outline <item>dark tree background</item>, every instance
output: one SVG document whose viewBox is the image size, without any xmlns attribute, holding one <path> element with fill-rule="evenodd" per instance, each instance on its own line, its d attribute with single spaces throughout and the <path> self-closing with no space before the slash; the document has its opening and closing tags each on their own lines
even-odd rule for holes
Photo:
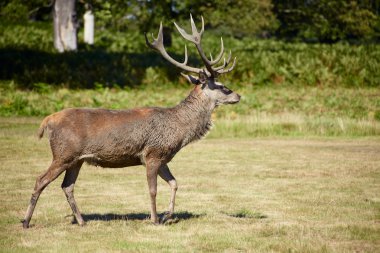
<svg viewBox="0 0 380 253">
<path fill-rule="evenodd" d="M 341 40 L 354 39 L 358 40 L 372 38 L 378 38 L 380 30 L 380 22 L 379 18 L 380 8 L 380 0 L 374 0 L 350 1 L 348 0 L 273 0 L 274 7 L 273 10 L 280 24 L 276 32 L 277 36 L 283 38 L 299 38 L 305 40 L 317 40 L 321 42 L 335 42 Z"/>
<path fill-rule="evenodd" d="M 53 85 L 61 85 L 72 88 L 94 88 L 98 85 L 110 87 L 132 87 L 159 80 L 164 83 L 172 82 L 178 80 L 178 71 L 163 60 L 160 55 L 147 48 L 144 38 L 144 32 L 156 34 L 161 20 L 164 26 L 166 48 L 175 59 L 183 60 L 183 48 L 185 43 L 174 29 L 173 20 L 189 32 L 189 13 L 193 15 L 198 28 L 200 24 L 200 15 L 204 17 L 207 34 L 201 42 L 208 53 L 216 54 L 220 46 L 220 35 L 225 39 L 227 49 L 233 48 L 234 56 L 238 56 L 238 63 L 232 75 L 239 82 L 250 82 L 260 84 L 288 82 L 301 79 L 306 83 L 318 85 L 324 80 L 328 83 L 343 83 L 347 85 L 366 85 L 375 86 L 379 84 L 378 50 L 377 46 L 380 36 L 380 0 L 210 0 L 206 1 L 194 0 L 46 0 L 2 0 L 0 6 L 0 80 L 12 80 L 17 87 L 31 89 Z M 54 48 L 54 9 L 59 2 L 66 6 L 69 1 L 76 4 L 62 20 L 59 40 L 65 37 L 74 42 L 72 34 L 76 35 L 77 47 L 66 44 L 59 48 Z M 85 44 L 83 38 L 83 15 L 86 10 L 85 6 L 90 6 L 95 16 L 95 45 Z M 189 62 L 194 65 L 201 64 L 200 59 L 190 52 Z M 330 73 L 335 78 L 323 79 L 326 73 Z M 72 27 L 73 33 L 66 31 L 66 27 Z M 355 59 L 342 57 L 351 54 Z M 307 42 L 311 44 L 291 43 L 287 42 Z M 337 43 L 332 46 L 322 45 L 328 43 Z M 363 44 L 359 48 L 350 44 Z"/>
<path fill-rule="evenodd" d="M 275 36 L 279 38 L 298 39 L 309 41 L 334 42 L 341 40 L 359 40 L 378 39 L 380 30 L 380 0 L 363 0 L 359 1 L 343 0 L 213 0 L 206 1 L 194 0 L 137 0 L 133 1 L 113 0 L 108 1 L 98 0 L 78 0 L 76 3 L 78 22 L 82 22 L 81 18 L 84 11 L 84 3 L 91 4 L 95 13 L 97 29 L 109 29 L 117 31 L 137 30 L 141 32 L 150 31 L 157 26 L 162 19 L 167 24 L 174 20 L 179 22 L 188 20 L 190 12 L 195 16 L 204 15 L 207 28 L 221 31 L 226 34 L 239 38 L 246 37 L 266 37 Z M 29 20 L 53 22 L 51 16 L 54 0 L 6 0 L 0 2 L 0 11 L 1 19 L 11 22 L 25 22 Z"/>
</svg>

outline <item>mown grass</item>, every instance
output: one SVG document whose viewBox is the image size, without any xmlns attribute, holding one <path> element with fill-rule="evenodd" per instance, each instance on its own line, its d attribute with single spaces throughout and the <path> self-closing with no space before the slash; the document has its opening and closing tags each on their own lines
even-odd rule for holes
<svg viewBox="0 0 380 253">
<path fill-rule="evenodd" d="M 306 87 L 276 85 L 268 86 L 240 86 L 227 81 L 227 85 L 243 96 L 241 102 L 232 106 L 222 106 L 215 111 L 214 116 L 215 128 L 210 137 L 238 137 L 261 136 L 364 136 L 375 136 L 380 134 L 380 94 L 378 88 L 364 87 L 359 88 L 347 87 Z M 98 107 L 120 109 L 148 106 L 174 106 L 187 96 L 191 88 L 187 83 L 172 85 L 148 85 L 135 89 L 107 88 L 100 86 L 94 90 L 72 90 L 64 88 L 55 89 L 45 84 L 38 85 L 32 90 L 20 90 L 12 86 L 12 82 L 3 82 L 0 86 L 0 115 L 9 117 L 14 116 L 44 116 L 65 108 L 74 107 Z"/>
<path fill-rule="evenodd" d="M 310 139 L 306 138 L 258 139 L 206 139 L 187 147 L 176 156 L 169 166 L 179 182 L 176 207 L 176 220 L 170 225 L 154 226 L 147 220 L 149 213 L 149 198 L 144 167 L 134 167 L 119 169 L 104 169 L 85 165 L 82 169 L 75 190 L 77 202 L 87 222 L 84 228 L 72 223 L 73 219 L 70 208 L 60 187 L 62 175 L 45 189 L 37 205 L 29 230 L 23 230 L 20 221 L 23 217 L 34 185 L 35 178 L 47 168 L 51 160 L 47 139 L 37 140 L 35 132 L 41 119 L 32 117 L 22 118 L 0 118 L 0 247 L 2 252 L 249 252 L 378 252 L 380 248 L 380 210 L 379 137 L 369 137 L 362 139 Z M 169 187 L 159 179 L 158 212 L 166 211 L 170 194 Z"/>
</svg>

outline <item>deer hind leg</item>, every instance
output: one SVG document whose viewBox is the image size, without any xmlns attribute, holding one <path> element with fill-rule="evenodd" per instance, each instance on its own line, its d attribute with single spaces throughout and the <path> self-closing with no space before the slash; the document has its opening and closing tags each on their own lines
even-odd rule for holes
<svg viewBox="0 0 380 253">
<path fill-rule="evenodd" d="M 85 223 L 82 217 L 78 207 L 74 198 L 74 186 L 80 170 L 82 163 L 79 163 L 74 166 L 66 170 L 65 176 L 63 182 L 61 186 L 66 196 L 68 202 L 76 219 L 77 223 L 81 226 L 85 225 Z"/>
<path fill-rule="evenodd" d="M 64 167 L 56 161 L 53 161 L 52 163 L 46 172 L 40 175 L 36 180 L 34 191 L 31 198 L 25 217 L 23 221 L 22 220 L 23 226 L 23 228 L 28 228 L 29 224 L 39 197 L 42 192 L 47 186 L 48 184 L 54 180 L 64 171 Z"/>
<path fill-rule="evenodd" d="M 161 223 L 165 223 L 167 220 L 171 218 L 174 212 L 174 211 L 176 192 L 178 188 L 176 180 L 172 174 L 171 173 L 168 166 L 166 164 L 162 166 L 161 166 L 158 172 L 159 176 L 168 183 L 171 189 L 171 195 L 170 199 L 169 208 L 168 212 L 165 213 L 161 220 Z"/>
</svg>

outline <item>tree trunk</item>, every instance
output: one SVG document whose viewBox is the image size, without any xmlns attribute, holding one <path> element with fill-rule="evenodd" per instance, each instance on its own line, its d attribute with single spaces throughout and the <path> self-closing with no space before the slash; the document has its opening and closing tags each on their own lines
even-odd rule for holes
<svg viewBox="0 0 380 253">
<path fill-rule="evenodd" d="M 76 0 L 55 0 L 53 11 L 54 23 L 54 47 L 60 52 L 68 51 L 72 51 L 77 49 L 77 28 L 76 17 L 75 4 Z"/>
<path fill-rule="evenodd" d="M 94 43 L 94 16 L 91 10 L 87 10 L 84 15 L 84 42 L 90 45 L 93 45 Z"/>
</svg>

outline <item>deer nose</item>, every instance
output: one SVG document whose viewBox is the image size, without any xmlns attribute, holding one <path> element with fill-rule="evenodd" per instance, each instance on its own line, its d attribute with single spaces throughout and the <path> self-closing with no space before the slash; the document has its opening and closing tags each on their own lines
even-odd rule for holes
<svg viewBox="0 0 380 253">
<path fill-rule="evenodd" d="M 235 95 L 233 99 L 233 101 L 229 102 L 233 104 L 234 104 L 239 102 L 241 97 L 239 94 L 235 93 Z"/>
</svg>

